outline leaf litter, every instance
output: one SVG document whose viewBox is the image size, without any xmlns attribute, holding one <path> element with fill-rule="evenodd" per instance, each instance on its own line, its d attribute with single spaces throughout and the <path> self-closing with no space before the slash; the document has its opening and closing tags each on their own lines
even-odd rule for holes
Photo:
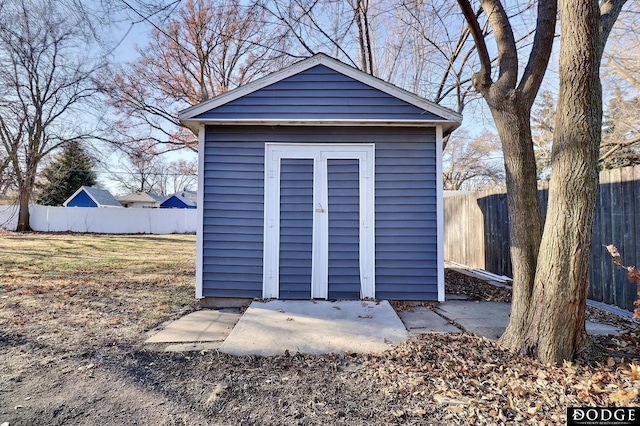
<svg viewBox="0 0 640 426">
<path fill-rule="evenodd" d="M 151 236 L 82 236 L 35 234 L 32 244 L 12 234 L 0 236 L 5 249 L 14 253 L 15 262 L 2 260 L 0 269 L 8 273 L 0 288 L 0 364 L 0 423 L 37 425 L 42 424 L 274 425 L 465 424 L 564 424 L 567 406 L 637 406 L 640 402 L 640 365 L 636 323 L 598 312 L 589 312 L 589 317 L 612 322 L 626 330 L 621 336 L 605 336 L 601 342 L 613 353 L 599 365 L 567 361 L 561 366 L 548 365 L 500 350 L 493 341 L 470 334 L 427 334 L 413 338 L 381 354 L 333 354 L 318 356 L 287 353 L 276 357 L 236 357 L 209 350 L 179 353 L 161 353 L 141 344 L 155 326 L 199 308 L 193 302 L 194 236 L 175 236 L 161 239 Z M 466 295 L 473 300 L 509 301 L 511 291 L 447 270 L 446 292 Z M 392 303 L 396 309 L 412 309 L 410 303 Z"/>
</svg>

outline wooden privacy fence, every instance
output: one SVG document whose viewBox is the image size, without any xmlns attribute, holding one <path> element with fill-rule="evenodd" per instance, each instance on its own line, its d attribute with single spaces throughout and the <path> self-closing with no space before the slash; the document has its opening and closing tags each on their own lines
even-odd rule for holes
<svg viewBox="0 0 640 426">
<path fill-rule="evenodd" d="M 618 247 L 625 265 L 640 267 L 640 166 L 601 171 L 592 238 L 589 298 L 633 311 L 637 293 L 636 285 L 628 281 L 626 271 L 615 267 L 604 245 L 613 244 Z M 502 191 L 488 191 L 445 197 L 444 202 L 444 244 L 445 260 L 451 261 L 486 270 L 499 275 L 513 276 L 509 252 L 509 223 L 506 192 Z M 548 191 L 544 188 L 538 192 L 541 206 L 541 213 L 544 221 L 547 208 Z"/>
</svg>

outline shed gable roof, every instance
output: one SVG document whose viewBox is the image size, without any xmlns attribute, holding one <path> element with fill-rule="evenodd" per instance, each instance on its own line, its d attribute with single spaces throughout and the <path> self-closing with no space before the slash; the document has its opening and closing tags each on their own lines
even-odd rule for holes
<svg viewBox="0 0 640 426">
<path fill-rule="evenodd" d="M 319 54 L 284 69 L 182 111 L 179 120 L 196 132 L 200 124 L 333 124 L 349 125 L 363 123 L 369 124 L 373 123 L 422 126 L 441 124 L 446 132 L 455 129 L 463 118 L 455 112 L 342 63 L 323 54 Z"/>
</svg>

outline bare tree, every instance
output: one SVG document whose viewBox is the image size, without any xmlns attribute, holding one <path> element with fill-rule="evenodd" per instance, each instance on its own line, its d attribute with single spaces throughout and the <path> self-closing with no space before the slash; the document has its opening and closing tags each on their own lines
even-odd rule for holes
<svg viewBox="0 0 640 426">
<path fill-rule="evenodd" d="M 615 85 L 611 96 L 604 114 L 603 131 L 599 162 L 601 168 L 608 169 L 640 164 L 640 93 L 636 92 L 631 96 L 627 96 L 624 90 L 620 86 Z"/>
<path fill-rule="evenodd" d="M 540 211 L 537 194 L 536 167 L 530 124 L 531 109 L 545 72 L 550 57 L 555 31 L 556 1 L 538 1 L 537 31 L 525 71 L 520 73 L 515 39 L 508 16 L 501 2 L 494 0 L 480 1 L 485 15 L 494 32 L 496 47 L 499 53 L 499 72 L 494 82 L 494 71 L 478 14 L 474 10 L 468 0 L 458 0 L 472 33 L 481 63 L 480 69 L 473 77 L 473 84 L 486 100 L 493 117 L 502 144 L 506 173 L 507 196 L 510 219 L 511 256 L 514 277 L 511 319 L 505 333 L 501 339 L 501 344 L 513 350 L 519 350 L 527 325 L 527 313 L 535 276 L 535 269 L 542 232 L 541 218 L 535 213 Z"/>
<path fill-rule="evenodd" d="M 295 55 L 302 56 L 324 51 L 349 64 L 435 102 L 444 104 L 459 112 L 470 102 L 479 98 L 477 92 L 471 83 L 474 66 L 479 65 L 471 33 L 458 7 L 448 0 L 385 0 L 374 2 L 359 0 L 277 0 L 264 4 L 275 19 L 275 24 L 285 26 L 293 40 L 290 44 L 296 48 Z M 531 4 L 510 9 L 512 19 L 525 21 L 531 14 Z M 523 31 L 515 41 L 519 50 L 530 44 L 531 32 Z M 491 27 L 486 22 L 482 29 L 484 38 L 492 39 Z M 482 9 L 478 7 L 475 14 L 482 14 Z"/>
<path fill-rule="evenodd" d="M 134 149 L 130 149 L 119 164 L 119 168 L 111 173 L 111 179 L 116 182 L 121 190 L 125 192 L 152 192 L 162 195 L 166 195 L 195 187 L 197 182 L 197 166 L 195 161 L 179 160 L 169 161 L 157 152 L 157 147 L 154 141 L 140 141 Z M 122 151 L 117 151 L 122 155 Z"/>
<path fill-rule="evenodd" d="M 266 11 L 257 3 L 247 3 L 236 0 L 188 0 L 172 13 L 167 21 L 152 30 L 149 43 L 138 48 L 140 58 L 134 62 L 111 69 L 112 77 L 105 75 L 105 81 L 110 81 L 109 101 L 118 115 L 118 120 L 113 123 L 113 142 L 124 146 L 135 145 L 137 141 L 153 141 L 162 147 L 159 152 L 187 147 L 192 150 L 197 150 L 197 142 L 191 133 L 181 128 L 177 118 L 177 111 L 210 98 L 254 79 L 281 65 L 281 61 L 288 58 L 283 55 L 285 37 L 265 24 Z"/>
<path fill-rule="evenodd" d="M 193 189 L 197 187 L 197 161 L 178 160 L 166 162 L 165 172 L 159 176 L 160 185 L 161 189 L 160 193 L 166 195 L 172 194 L 182 191 Z"/>
<path fill-rule="evenodd" d="M 587 356 L 594 347 L 585 330 L 585 315 L 591 243 L 591 233 L 598 187 L 598 165 L 602 120 L 602 92 L 599 71 L 604 48 L 610 32 L 626 0 L 606 0 L 599 6 L 597 1 L 577 3 L 567 0 L 561 0 L 560 88 L 557 114 L 551 165 L 552 171 L 549 187 L 549 204 L 536 272 L 536 277 L 530 301 L 532 308 L 528 314 L 528 326 L 520 349 L 547 362 L 560 362 L 580 354 Z"/>
<path fill-rule="evenodd" d="M 504 179 L 504 169 L 502 165 L 500 153 L 500 142 L 496 135 L 488 132 L 472 138 L 467 130 L 461 129 L 450 138 L 443 153 L 443 176 L 444 190 L 462 190 L 475 191 L 487 189 L 503 185 Z"/>
<path fill-rule="evenodd" d="M 29 203 L 41 160 L 53 150 L 69 141 L 89 137 L 76 117 L 83 114 L 82 107 L 99 89 L 93 77 L 102 64 L 87 57 L 87 52 L 91 51 L 90 35 L 83 33 L 83 27 L 56 4 L 39 0 L 7 0 L 0 4 L 0 139 L 5 153 L 10 159 L 12 170 L 19 193 L 19 208 L 18 231 L 29 230 Z"/>
<path fill-rule="evenodd" d="M 17 155 L 16 151 L 18 147 L 17 144 L 8 144 L 2 143 L 0 146 L 0 194 L 4 195 L 7 191 L 17 188 L 17 184 L 12 167 L 12 159 Z M 2 131 L 0 127 L 0 132 Z"/>
<path fill-rule="evenodd" d="M 392 48 L 393 53 L 404 56 L 393 61 L 394 69 L 386 72 L 386 77 L 416 93 L 438 103 L 445 103 L 458 112 L 462 112 L 467 104 L 478 97 L 477 92 L 471 83 L 472 70 L 477 64 L 477 57 L 471 33 L 455 4 L 445 0 L 414 0 L 403 2 L 397 10 L 398 22 L 394 33 L 403 35 Z M 484 37 L 490 37 L 490 28 L 486 24 L 482 30 Z M 481 8 L 475 12 L 481 13 Z"/>
<path fill-rule="evenodd" d="M 118 171 L 112 174 L 111 178 L 116 181 L 121 189 L 126 192 L 155 192 L 159 190 L 157 183 L 157 176 L 161 173 L 162 161 L 158 155 L 154 141 L 139 141 L 135 147 L 129 147 L 125 158 L 120 162 Z"/>
<path fill-rule="evenodd" d="M 567 0 L 560 1 L 561 16 L 560 93 L 555 127 L 551 166 L 552 170 L 549 194 L 549 205 L 544 233 L 539 218 L 536 178 L 536 167 L 530 123 L 531 109 L 550 57 L 556 20 L 556 0 L 539 0 L 535 35 L 527 67 L 520 73 L 511 24 L 502 4 L 497 0 L 482 0 L 481 4 L 494 33 L 499 56 L 496 80 L 478 18 L 467 0 L 458 0 L 473 33 L 482 65 L 479 72 L 474 75 L 474 85 L 487 101 L 502 141 L 506 169 L 510 223 L 511 253 L 514 275 L 512 309 L 509 324 L 499 342 L 503 347 L 530 355 L 547 362 L 559 362 L 591 349 L 591 344 L 584 330 L 584 318 L 591 229 L 597 186 L 597 149 L 599 145 L 602 111 L 600 83 L 598 73 L 601 56 L 609 33 L 626 0 L 605 0 L 599 11 L 597 1 L 575 3 Z"/>
<path fill-rule="evenodd" d="M 263 6 L 268 13 L 273 17 L 274 24 L 282 27 L 288 36 L 295 42 L 292 47 L 291 55 L 297 57 L 305 57 L 320 52 L 324 52 L 344 61 L 370 74 L 376 74 L 373 65 L 372 27 L 374 18 L 370 9 L 368 0 L 275 0 L 270 2 L 265 2 Z"/>
<path fill-rule="evenodd" d="M 609 101 L 603 111 L 604 115 L 602 141 L 600 146 L 599 165 L 600 169 L 609 169 L 640 164 L 640 98 L 637 91 L 632 91 L 632 95 L 628 97 L 629 90 L 624 90 L 615 82 L 611 82 Z M 551 169 L 551 158 L 556 116 L 556 96 L 546 89 L 538 96 L 532 116 L 532 126 L 534 149 L 537 163 L 539 179 L 548 179 Z"/>
<path fill-rule="evenodd" d="M 609 88 L 612 93 L 605 112 L 605 121 L 603 131 L 603 141 L 601 149 L 601 165 L 605 168 L 618 167 L 638 163 L 640 159 L 640 34 L 640 15 L 637 6 L 621 11 L 621 17 L 612 31 L 610 45 L 604 53 L 602 66 L 605 85 Z"/>
</svg>

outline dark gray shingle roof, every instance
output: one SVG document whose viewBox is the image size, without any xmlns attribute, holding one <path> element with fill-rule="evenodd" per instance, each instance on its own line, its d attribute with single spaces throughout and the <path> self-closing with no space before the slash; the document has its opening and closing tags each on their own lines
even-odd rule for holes
<svg viewBox="0 0 640 426">
<path fill-rule="evenodd" d="M 84 186 L 80 189 L 82 189 L 100 206 L 113 206 L 122 207 L 121 203 L 107 190 L 93 187 Z"/>
</svg>

